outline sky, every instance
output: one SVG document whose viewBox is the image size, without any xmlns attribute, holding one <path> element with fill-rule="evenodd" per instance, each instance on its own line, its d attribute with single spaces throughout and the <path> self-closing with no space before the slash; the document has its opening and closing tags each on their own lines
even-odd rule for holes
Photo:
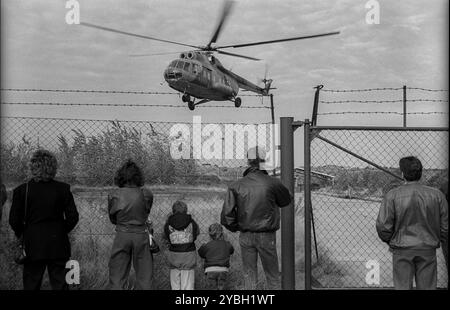
<svg viewBox="0 0 450 310">
<path fill-rule="evenodd" d="M 366 0 L 303 0 L 236 0 L 233 10 L 218 40 L 219 45 L 243 43 L 336 31 L 341 31 L 340 35 L 297 41 L 227 50 L 263 59 L 259 62 L 219 55 L 223 65 L 253 82 L 264 75 L 266 63 L 269 77 L 273 79 L 276 122 L 282 116 L 292 116 L 296 120 L 311 118 L 315 86 L 322 84 L 324 89 L 350 89 L 414 87 L 448 90 L 448 0 L 380 1 L 380 24 L 366 24 Z M 185 51 L 184 47 L 110 33 L 77 25 L 69 25 L 64 21 L 67 11 L 64 0 L 2 0 L 1 5 L 1 88 L 69 89 L 173 92 L 163 80 L 163 70 L 178 54 L 143 57 L 129 57 L 133 54 L 177 52 Z M 178 95 L 167 96 L 51 93 L 29 93 L 2 91 L 2 102 L 123 103 L 125 107 L 77 107 L 1 105 L 2 116 L 20 116 L 89 119 L 110 119 L 191 122 L 193 115 L 200 115 L 204 123 L 227 122 L 257 123 L 270 121 L 270 109 L 225 108 L 203 107 L 192 112 L 186 108 L 127 107 L 126 104 L 142 104 L 149 103 L 183 105 Z M 94 0 L 79 0 L 81 21 L 92 23 L 139 34 L 196 45 L 203 45 L 208 42 L 215 27 L 222 4 L 221 0 Z M 371 114 L 319 115 L 318 125 L 357 125 L 402 126 L 401 115 Z M 354 111 L 402 112 L 402 103 L 343 104 L 320 104 L 319 113 Z M 325 101 L 360 100 L 402 100 L 402 91 L 375 91 L 364 93 L 342 93 L 322 92 L 320 98 Z M 408 115 L 408 126 L 448 126 L 448 115 Z M 448 112 L 448 102 L 410 102 L 408 112 Z M 448 100 L 448 92 L 428 92 L 408 90 L 407 99 L 427 99 Z M 243 106 L 268 107 L 269 99 L 243 96 Z"/>
</svg>

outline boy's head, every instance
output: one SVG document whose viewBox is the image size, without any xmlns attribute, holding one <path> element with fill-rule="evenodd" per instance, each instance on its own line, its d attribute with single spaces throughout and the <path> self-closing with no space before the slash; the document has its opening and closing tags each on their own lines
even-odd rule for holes
<svg viewBox="0 0 450 310">
<path fill-rule="evenodd" d="M 210 225 L 208 231 L 209 234 L 212 240 L 219 240 L 223 239 L 223 230 L 222 225 L 218 223 L 213 223 L 215 224 Z"/>
<path fill-rule="evenodd" d="M 185 202 L 179 200 L 175 202 L 172 207 L 172 211 L 175 215 L 177 213 L 186 214 L 187 212 L 187 206 Z"/>
<path fill-rule="evenodd" d="M 411 156 L 408 157 L 405 157 L 400 159 L 399 163 L 400 169 L 403 175 L 403 178 L 407 181 L 419 181 L 422 175 L 422 165 L 419 159 L 415 157 Z"/>
</svg>

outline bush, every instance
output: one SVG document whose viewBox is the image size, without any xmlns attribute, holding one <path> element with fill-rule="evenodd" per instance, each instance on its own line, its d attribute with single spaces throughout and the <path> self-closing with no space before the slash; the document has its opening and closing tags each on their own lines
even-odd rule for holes
<svg viewBox="0 0 450 310">
<path fill-rule="evenodd" d="M 113 185 L 113 179 L 116 171 L 123 162 L 131 157 L 143 170 L 145 178 L 147 184 L 190 184 L 197 180 L 197 162 L 192 159 L 184 159 L 176 160 L 171 157 L 169 148 L 170 144 L 169 137 L 156 133 L 152 128 L 148 134 L 134 128 L 128 128 L 113 120 L 109 129 L 88 137 L 80 130 L 73 130 L 74 137 L 71 144 L 65 136 L 60 135 L 57 140 L 57 146 L 54 152 L 59 164 L 57 178 L 68 183 L 91 186 L 104 186 Z M 16 183 L 23 182 L 27 177 L 27 167 L 28 161 L 35 148 L 24 136 L 21 143 L 16 145 L 12 143 L 5 145 L 1 144 L 1 156 L 2 178 L 3 182 Z"/>
</svg>

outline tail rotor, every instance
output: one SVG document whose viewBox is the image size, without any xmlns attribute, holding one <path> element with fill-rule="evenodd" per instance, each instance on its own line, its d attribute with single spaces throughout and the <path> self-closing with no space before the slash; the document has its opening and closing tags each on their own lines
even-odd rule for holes
<svg viewBox="0 0 450 310">
<path fill-rule="evenodd" d="M 264 78 L 259 78 L 258 81 L 259 83 L 263 83 L 265 85 L 262 87 L 264 90 L 264 95 L 269 95 L 269 91 L 276 88 L 272 88 L 271 85 L 273 81 L 273 79 L 269 79 L 267 78 L 268 74 L 268 65 L 266 62 L 265 67 L 265 69 Z"/>
</svg>

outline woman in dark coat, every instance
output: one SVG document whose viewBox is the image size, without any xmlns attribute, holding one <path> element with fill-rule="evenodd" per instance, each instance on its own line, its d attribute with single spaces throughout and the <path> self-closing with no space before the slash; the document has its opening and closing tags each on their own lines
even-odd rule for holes
<svg viewBox="0 0 450 310">
<path fill-rule="evenodd" d="M 14 189 L 9 218 L 9 222 L 16 236 L 23 239 L 26 256 L 23 271 L 23 284 L 25 290 L 40 290 L 44 273 L 47 268 L 49 277 L 52 289 L 59 290 L 68 288 L 65 278 L 67 270 L 65 266 L 71 255 L 71 251 L 68 234 L 77 224 L 79 217 L 70 188 L 69 184 L 54 180 L 57 170 L 57 161 L 53 154 L 45 150 L 38 150 L 32 156 L 30 163 L 31 179 L 26 183 L 20 185 Z"/>
<path fill-rule="evenodd" d="M 116 234 L 112 249 L 109 265 L 109 281 L 110 289 L 119 290 L 127 288 L 129 272 L 132 264 L 136 275 L 136 289 L 147 290 L 152 288 L 153 257 L 150 251 L 150 247 L 148 229 L 148 219 L 153 201 L 153 194 L 145 188 L 141 188 L 144 184 L 144 179 L 140 168 L 133 161 L 129 160 L 117 171 L 114 182 L 119 188 L 110 194 L 108 198 L 108 207 L 110 220 L 116 227 Z"/>
</svg>

